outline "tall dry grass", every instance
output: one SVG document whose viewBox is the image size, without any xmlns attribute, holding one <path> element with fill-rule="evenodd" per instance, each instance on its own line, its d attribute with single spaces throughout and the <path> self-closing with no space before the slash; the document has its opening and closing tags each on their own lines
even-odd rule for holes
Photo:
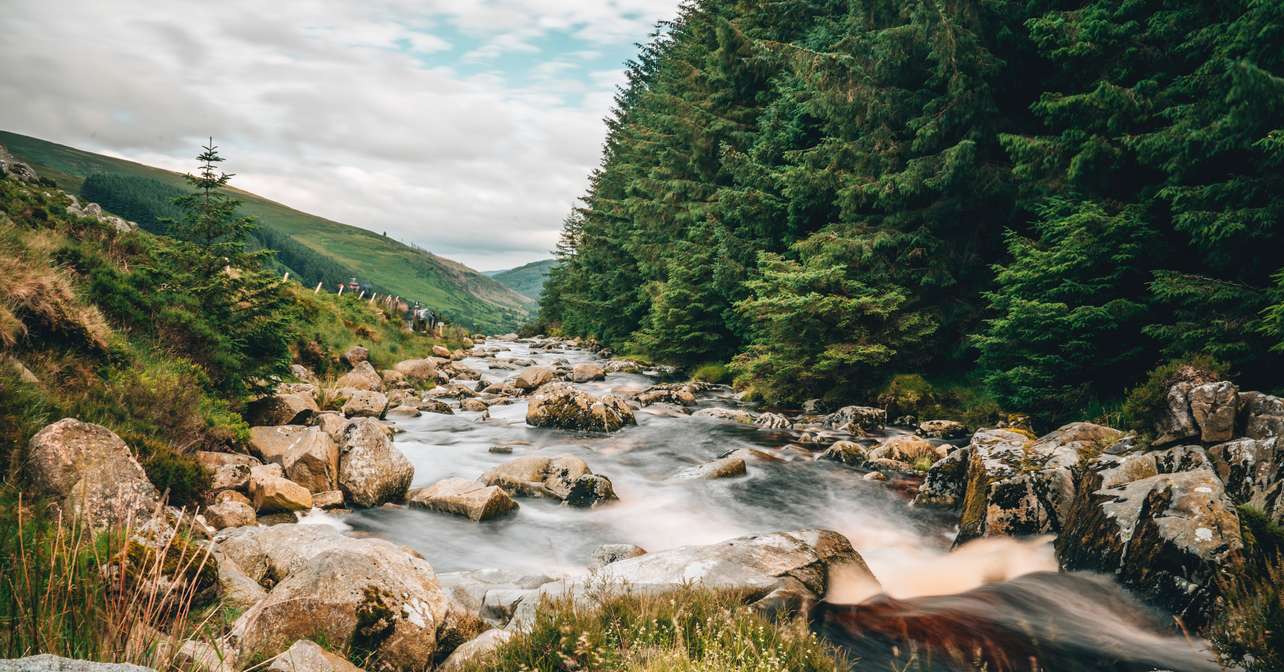
<svg viewBox="0 0 1284 672">
<path fill-rule="evenodd" d="M 192 519 L 183 517 L 174 525 L 152 522 L 115 531 L 97 532 L 58 516 L 42 516 L 21 493 L 9 493 L 0 504 L 0 657 L 14 658 L 42 653 L 107 662 L 126 662 L 163 669 L 178 668 L 184 642 L 195 633 L 209 629 L 212 610 L 195 611 L 211 604 L 217 588 L 217 569 L 207 547 L 192 541 Z"/>
</svg>

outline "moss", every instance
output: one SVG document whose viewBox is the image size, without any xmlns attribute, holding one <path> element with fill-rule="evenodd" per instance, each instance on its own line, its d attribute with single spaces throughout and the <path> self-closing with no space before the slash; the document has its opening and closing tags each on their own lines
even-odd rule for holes
<svg viewBox="0 0 1284 672">
<path fill-rule="evenodd" d="M 715 363 L 708 363 L 695 368 L 691 375 L 692 379 L 697 381 L 716 384 L 726 384 L 730 382 L 732 378 L 731 372 L 725 364 Z"/>
<path fill-rule="evenodd" d="M 898 374 L 893 376 L 877 395 L 877 402 L 886 409 L 891 417 L 903 415 L 916 414 L 927 408 L 936 404 L 936 393 L 934 387 L 920 374 Z"/>
<path fill-rule="evenodd" d="M 1148 372 L 1145 381 L 1130 390 L 1125 397 L 1120 414 L 1122 421 L 1128 428 L 1148 434 L 1153 431 L 1154 424 L 1166 408 L 1168 389 L 1181 379 L 1214 380 L 1224 379 L 1228 370 L 1228 365 L 1207 355 L 1198 354 L 1181 359 L 1170 361 Z"/>
</svg>

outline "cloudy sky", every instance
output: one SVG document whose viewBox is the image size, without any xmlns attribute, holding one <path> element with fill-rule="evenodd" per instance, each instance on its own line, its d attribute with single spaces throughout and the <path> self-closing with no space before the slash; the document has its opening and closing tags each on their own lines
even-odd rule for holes
<svg viewBox="0 0 1284 672">
<path fill-rule="evenodd" d="M 614 86 L 622 80 L 622 66 L 658 20 L 672 17 L 679 0 L 366 0 L 361 2 L 221 0 L 217 2 L 118 0 L 0 0 L 0 128 L 172 169 L 190 170 L 200 141 L 211 134 L 221 146 L 236 185 L 299 209 L 413 242 L 482 270 L 505 268 L 548 256 L 562 221 L 597 162 Z"/>
</svg>

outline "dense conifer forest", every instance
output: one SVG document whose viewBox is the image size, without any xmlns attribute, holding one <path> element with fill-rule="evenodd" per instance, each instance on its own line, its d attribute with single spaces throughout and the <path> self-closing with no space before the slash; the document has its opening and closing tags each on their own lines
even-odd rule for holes
<svg viewBox="0 0 1284 672">
<path fill-rule="evenodd" d="M 983 384 L 994 405 L 1051 422 L 1114 403 L 1158 365 L 1198 356 L 1214 359 L 1249 386 L 1279 387 L 1284 341 L 1284 5 L 1274 0 L 1022 2 L 780 0 L 771 2 L 695 0 L 643 46 L 616 98 L 603 158 L 579 207 L 568 218 L 542 305 L 541 324 L 683 366 L 727 362 L 740 383 L 770 402 L 791 403 L 814 397 L 844 400 L 884 391 L 896 373 Z"/>
</svg>

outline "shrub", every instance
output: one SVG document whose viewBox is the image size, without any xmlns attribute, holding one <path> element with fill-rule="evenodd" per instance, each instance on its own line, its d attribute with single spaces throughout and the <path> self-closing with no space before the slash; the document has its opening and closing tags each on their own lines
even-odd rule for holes
<svg viewBox="0 0 1284 672">
<path fill-rule="evenodd" d="M 1122 417 L 1128 428 L 1147 433 L 1152 431 L 1154 423 L 1166 407 L 1168 389 L 1179 380 L 1202 380 L 1211 381 L 1225 378 L 1228 366 L 1206 355 L 1198 354 L 1189 357 L 1168 362 L 1150 371 L 1143 382 L 1129 391 L 1125 398 L 1122 410 Z"/>
<path fill-rule="evenodd" d="M 710 363 L 699 366 L 692 373 L 692 379 L 697 381 L 716 384 L 725 384 L 730 382 L 732 377 L 731 372 L 725 364 L 715 363 Z"/>
<path fill-rule="evenodd" d="M 1208 636 L 1227 665 L 1250 672 L 1273 672 L 1284 668 L 1284 530 L 1261 511 L 1247 506 L 1240 506 L 1239 511 L 1242 531 L 1245 541 L 1245 562 L 1238 572 L 1221 582 L 1220 610 Z"/>
<path fill-rule="evenodd" d="M 519 634 L 496 650 L 493 658 L 469 661 L 463 672 L 481 672 L 485 670 L 528 670 L 532 672 L 556 672 L 583 668 L 603 672 L 699 671 L 704 672 L 754 671 L 759 672 L 830 672 L 847 668 L 833 648 L 810 633 L 802 619 L 772 623 L 745 607 L 741 593 L 686 587 L 667 594 L 644 594 L 592 591 L 585 601 L 563 598 L 543 602 L 529 633 Z"/>
<path fill-rule="evenodd" d="M 192 631 L 191 608 L 213 598 L 217 580 L 216 566 L 206 550 L 187 540 L 187 523 L 181 522 L 175 529 L 151 535 L 145 542 L 133 529 L 95 535 L 77 525 L 31 514 L 36 507 L 11 488 L 0 489 L 0 657 L 13 658 L 44 652 L 74 658 L 135 663 L 167 670 L 173 662 L 165 652 L 174 650 L 163 629 L 177 638 Z"/>
<path fill-rule="evenodd" d="M 891 417 L 909 414 L 915 414 L 937 401 L 934 387 L 920 374 L 898 374 L 893 376 L 877 396 L 878 403 L 885 408 Z"/>
</svg>

